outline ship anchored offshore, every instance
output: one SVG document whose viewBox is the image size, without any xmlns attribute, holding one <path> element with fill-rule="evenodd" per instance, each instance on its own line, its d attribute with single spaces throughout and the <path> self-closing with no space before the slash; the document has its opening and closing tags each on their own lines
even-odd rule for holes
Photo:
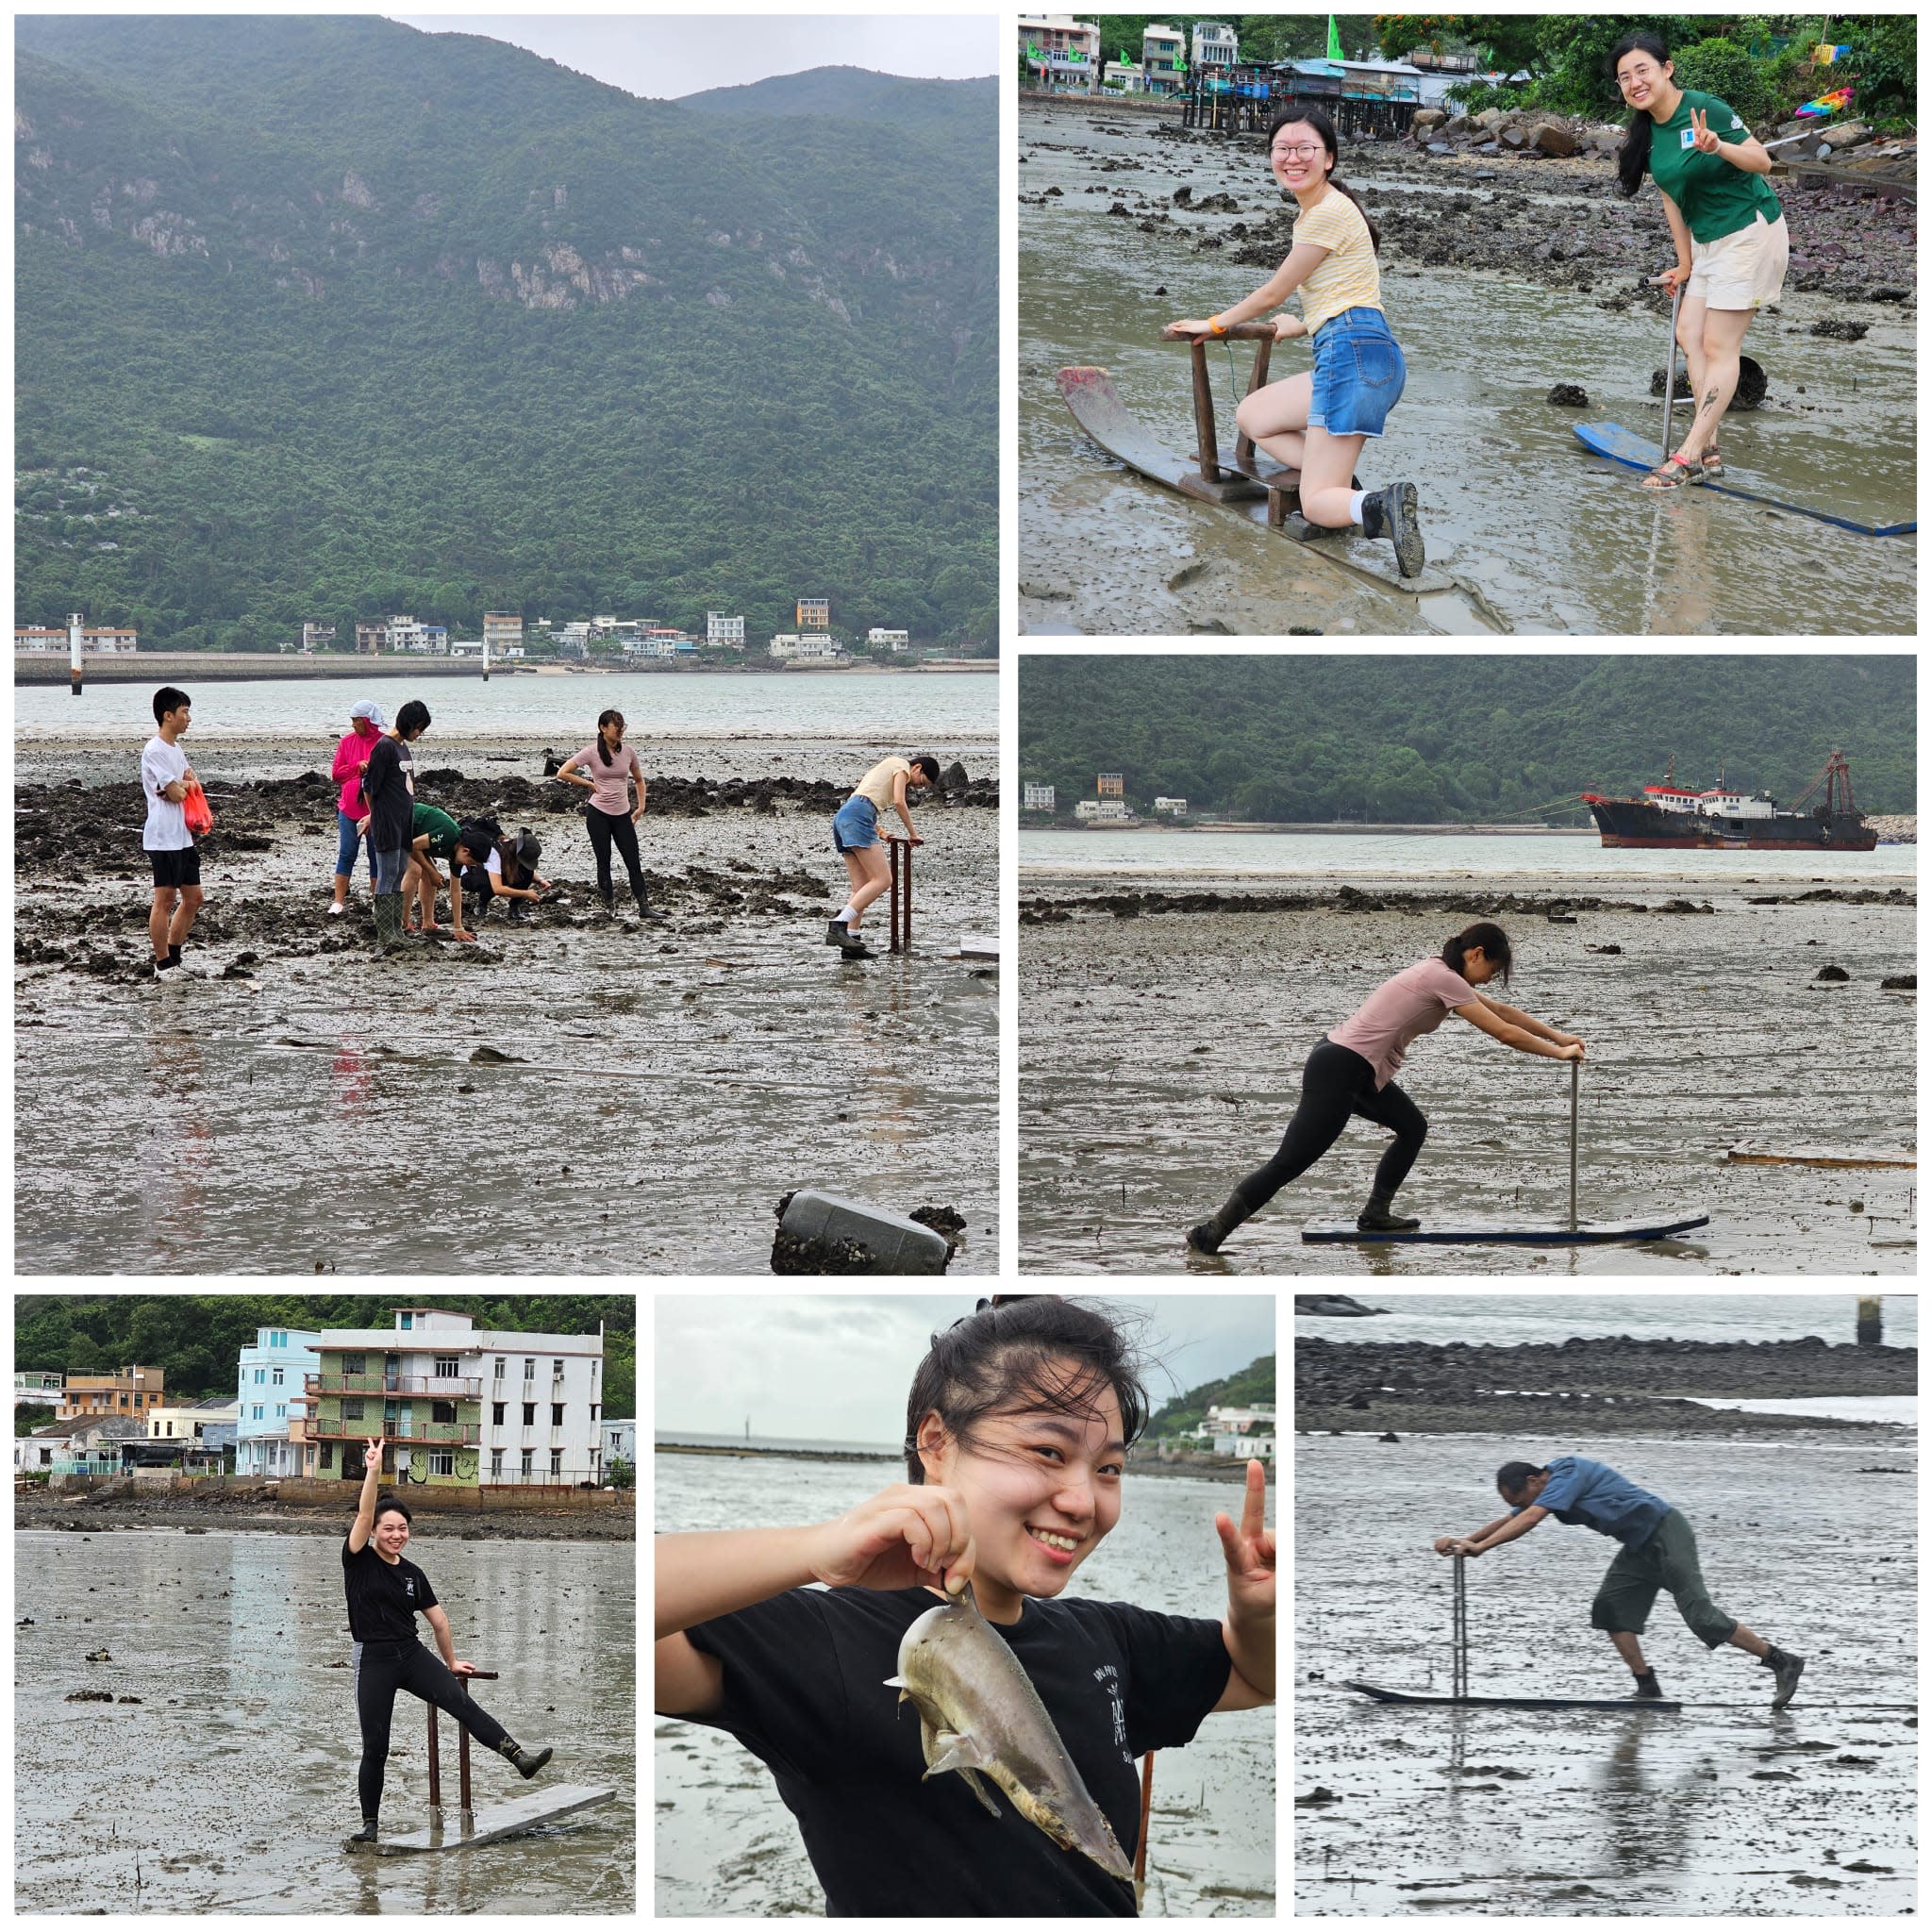
<svg viewBox="0 0 1932 1932">
<path fill-rule="evenodd" d="M 1872 851 L 1878 836 L 1855 805 L 1848 764 L 1841 750 L 1833 749 L 1824 770 L 1790 809 L 1780 809 L 1768 792 L 1748 795 L 1719 785 L 1699 792 L 1675 784 L 1674 758 L 1663 784 L 1645 786 L 1641 797 L 1614 798 L 1592 793 L 1580 794 L 1595 819 L 1604 847 Z M 1823 796 L 1808 811 L 1802 808 L 1823 790 Z"/>
</svg>

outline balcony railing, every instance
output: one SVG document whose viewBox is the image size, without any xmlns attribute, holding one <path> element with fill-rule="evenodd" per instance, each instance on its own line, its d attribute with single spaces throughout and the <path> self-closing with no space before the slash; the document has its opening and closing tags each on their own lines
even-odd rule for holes
<svg viewBox="0 0 1932 1932">
<path fill-rule="evenodd" d="M 475 1401 L 481 1398 L 482 1382 L 480 1377 L 391 1374 L 378 1372 L 357 1374 L 338 1373 L 311 1374 L 305 1376 L 305 1391 L 309 1395 L 354 1395 L 432 1396 L 444 1399 Z"/>
<path fill-rule="evenodd" d="M 475 1447 L 480 1445 L 481 1423 L 460 1422 L 453 1424 L 413 1421 L 408 1425 L 392 1422 L 384 1424 L 377 1419 L 349 1424 L 336 1418 L 322 1418 L 310 1426 L 304 1440 L 322 1441 L 343 1441 L 366 1443 L 379 1428 L 387 1444 L 428 1444 Z"/>
</svg>

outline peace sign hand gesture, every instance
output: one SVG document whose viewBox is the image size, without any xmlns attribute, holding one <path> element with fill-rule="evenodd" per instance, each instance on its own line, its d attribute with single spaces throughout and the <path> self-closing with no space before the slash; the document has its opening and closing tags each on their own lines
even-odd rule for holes
<svg viewBox="0 0 1932 1932">
<path fill-rule="evenodd" d="M 1227 1563 L 1230 1612 L 1239 1618 L 1250 1615 L 1273 1617 L 1275 1601 L 1275 1537 L 1264 1527 L 1266 1472 L 1262 1462 L 1251 1459 L 1247 1464 L 1241 1521 L 1239 1529 L 1225 1511 L 1217 1513 L 1214 1520 Z"/>
<path fill-rule="evenodd" d="M 1717 154 L 1723 144 L 1717 135 L 1709 129 L 1707 123 L 1707 111 L 1692 108 L 1690 117 L 1693 144 L 1699 152 L 1706 154 Z"/>
</svg>

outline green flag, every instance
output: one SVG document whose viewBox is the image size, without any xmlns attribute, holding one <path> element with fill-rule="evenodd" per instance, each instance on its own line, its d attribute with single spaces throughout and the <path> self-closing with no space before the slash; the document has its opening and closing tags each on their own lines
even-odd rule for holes
<svg viewBox="0 0 1932 1932">
<path fill-rule="evenodd" d="M 1328 20 L 1328 36 L 1327 58 L 1330 61 L 1341 62 L 1343 58 L 1335 17 L 1331 14 Z"/>
</svg>

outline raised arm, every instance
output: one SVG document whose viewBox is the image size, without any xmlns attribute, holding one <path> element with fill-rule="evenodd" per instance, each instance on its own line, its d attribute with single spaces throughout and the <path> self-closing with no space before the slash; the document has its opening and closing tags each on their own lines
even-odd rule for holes
<svg viewBox="0 0 1932 1932">
<path fill-rule="evenodd" d="M 893 804 L 904 825 L 908 839 L 915 844 L 923 842 L 918 836 L 909 814 L 907 799 L 908 789 L 911 775 L 909 772 L 894 774 L 893 782 Z"/>
<path fill-rule="evenodd" d="M 1524 1011 L 1500 1001 L 1486 992 L 1477 997 L 1506 1023 L 1519 1027 L 1543 1040 L 1560 1046 L 1574 1044 L 1580 1046 L 1584 1044 L 1580 1038 L 1551 1026 Z"/>
<path fill-rule="evenodd" d="M 365 1474 L 358 1497 L 358 1512 L 349 1533 L 348 1541 L 352 1552 L 358 1553 L 367 1545 L 373 1533 L 377 1491 L 379 1487 L 384 1439 L 379 1434 L 369 1441 L 365 1454 Z"/>
<path fill-rule="evenodd" d="M 1552 1512 L 1533 1503 L 1496 1524 L 1491 1524 L 1475 1539 L 1462 1541 L 1452 1554 L 1474 1557 L 1525 1535 Z"/>
</svg>

